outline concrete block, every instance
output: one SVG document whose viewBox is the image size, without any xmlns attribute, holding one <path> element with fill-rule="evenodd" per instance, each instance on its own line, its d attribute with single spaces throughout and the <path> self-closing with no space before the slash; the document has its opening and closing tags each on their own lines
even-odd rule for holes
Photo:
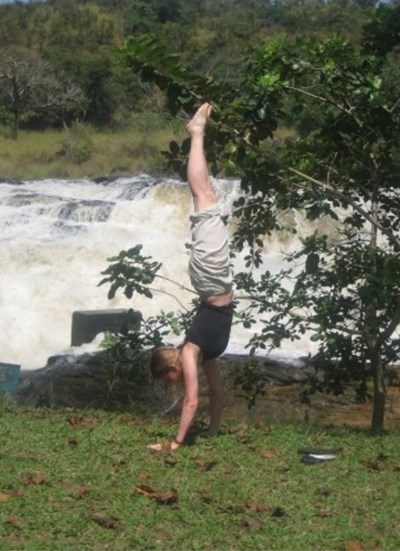
<svg viewBox="0 0 400 551">
<path fill-rule="evenodd" d="M 72 319 L 71 346 L 79 346 L 82 344 L 91 342 L 99 333 L 108 331 L 114 333 L 119 333 L 127 323 L 130 330 L 139 330 L 142 317 L 141 312 L 124 309 L 106 309 L 104 310 L 95 310 L 77 311 L 73 312 Z"/>
</svg>

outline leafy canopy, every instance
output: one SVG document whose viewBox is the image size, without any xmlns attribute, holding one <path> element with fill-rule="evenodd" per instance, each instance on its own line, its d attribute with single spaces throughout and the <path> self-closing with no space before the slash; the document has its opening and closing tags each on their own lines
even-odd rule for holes
<svg viewBox="0 0 400 551">
<path fill-rule="evenodd" d="M 400 267 L 398 221 L 400 213 L 399 174 L 400 95 L 392 94 L 397 88 L 385 78 L 386 57 L 358 48 L 337 36 L 322 41 L 299 40 L 294 44 L 280 37 L 250 49 L 245 70 L 239 83 L 234 86 L 188 70 L 176 56 L 169 55 L 152 35 L 130 38 L 121 54 L 126 64 L 141 75 L 142 79 L 156 84 L 165 92 L 168 108 L 173 114 L 192 113 L 200 102 L 207 100 L 214 106 L 214 115 L 207 134 L 206 147 L 212 172 L 240 176 L 244 196 L 236 204 L 237 227 L 235 241 L 238 250 L 245 252 L 247 270 L 236 275 L 237 288 L 250 296 L 242 321 L 250 327 L 261 320 L 263 329 L 254 333 L 248 345 L 251 351 L 280 346 L 286 341 L 308 337 L 317 344 L 317 350 L 310 359 L 317 369 L 314 387 L 341 392 L 351 381 L 362 398 L 367 395 L 369 376 L 374 380 L 374 426 L 382 425 L 385 393 L 384 370 L 400 353 L 400 340 L 393 336 L 400 322 L 400 289 L 397 274 Z M 315 231 L 300 239 L 299 249 L 287 256 L 287 263 L 279 273 L 272 273 L 262 265 L 265 236 L 276 230 L 296 231 L 295 224 L 287 225 L 284 214 L 300 212 L 307 221 L 316 222 Z M 166 156 L 169 164 L 184 177 L 188 140 L 180 144 L 172 142 Z M 282 121 L 298 131 L 286 139 L 280 139 L 277 130 Z M 333 236 L 324 220 L 332 220 L 336 226 Z"/>
</svg>

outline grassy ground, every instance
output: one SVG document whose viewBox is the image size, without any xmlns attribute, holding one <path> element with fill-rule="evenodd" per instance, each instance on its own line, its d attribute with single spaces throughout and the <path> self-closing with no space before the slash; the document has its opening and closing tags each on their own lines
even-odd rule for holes
<svg viewBox="0 0 400 551">
<path fill-rule="evenodd" d="M 133 174 L 141 171 L 160 172 L 164 165 L 164 159 L 160 152 L 168 148 L 168 144 L 171 139 L 184 135 L 184 124 L 180 121 L 165 120 L 161 116 L 148 113 L 135 115 L 124 128 L 117 131 L 97 130 L 90 127 L 78 124 L 66 130 L 20 131 L 17 141 L 12 138 L 9 129 L 0 128 L 0 178 L 24 179 L 97 177 L 115 175 Z"/>
<path fill-rule="evenodd" d="M 199 435 L 191 444 L 173 453 L 158 453 L 148 451 L 146 444 L 173 437 L 176 427 L 176 420 L 143 420 L 132 415 L 115 413 L 17 409 L 4 407 L 0 416 L 1 460 L 0 498 L 0 549 L 38 550 L 99 549 L 125 550 L 142 549 L 226 549 L 331 550 L 400 549 L 400 504 L 398 498 L 398 484 L 400 467 L 398 434 L 370 436 L 365 432 L 343 428 L 323 428 L 305 424 L 260 424 L 256 427 L 229 423 L 224 426 L 220 436 L 209 440 Z M 328 463 L 312 465 L 303 464 L 297 448 L 309 445 L 340 448 L 337 459 Z"/>
</svg>

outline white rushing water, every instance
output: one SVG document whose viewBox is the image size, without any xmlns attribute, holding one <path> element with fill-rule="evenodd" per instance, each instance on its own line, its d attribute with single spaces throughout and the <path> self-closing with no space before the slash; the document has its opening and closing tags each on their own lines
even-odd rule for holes
<svg viewBox="0 0 400 551">
<path fill-rule="evenodd" d="M 159 293 L 151 300 L 138 296 L 128 301 L 121 291 L 111 302 L 107 298 L 108 286 L 98 287 L 102 272 L 108 265 L 107 258 L 139 243 L 143 244 L 142 253 L 163 263 L 162 274 L 190 288 L 187 270 L 187 253 L 185 245 L 190 239 L 188 217 L 192 209 L 190 196 L 186 185 L 176 180 L 157 180 L 145 174 L 98 184 L 89 180 L 46 180 L 17 183 L 0 182 L 0 243 L 1 265 L 0 306 L 0 362 L 19 363 L 25 370 L 44 366 L 49 356 L 70 351 L 72 313 L 76 310 L 86 310 L 116 308 L 133 308 L 141 311 L 146 318 L 163 310 L 175 310 L 180 307 L 173 298 Z M 293 238 L 282 239 L 271 238 L 266 246 L 265 263 L 271 271 L 279 270 L 283 257 L 283 253 L 294 246 Z M 238 182 L 217 180 L 213 182 L 219 191 L 224 210 L 228 214 L 239 192 Z M 228 352 L 243 352 L 250 333 L 235 325 Z M 306 354 L 311 345 L 305 341 L 281 352 L 285 356 Z M 162 281 L 156 287 L 177 294 L 177 289 Z M 191 294 L 178 290 L 180 300 L 189 306 Z M 240 268 L 240 258 L 236 261 Z"/>
</svg>

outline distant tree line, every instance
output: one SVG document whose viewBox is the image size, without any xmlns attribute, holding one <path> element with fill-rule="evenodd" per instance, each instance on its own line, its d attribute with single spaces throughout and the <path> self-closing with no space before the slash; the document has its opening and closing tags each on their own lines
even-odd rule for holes
<svg viewBox="0 0 400 551">
<path fill-rule="evenodd" d="M 234 0 L 49 0 L 45 2 L 17 3 L 0 6 L 0 123 L 12 123 L 15 133 L 20 125 L 35 128 L 66 123 L 77 117 L 94 125 L 117 125 L 124 121 L 128 112 L 161 109 L 162 101 L 151 86 L 142 82 L 137 75 L 119 63 L 114 50 L 122 46 L 128 36 L 146 33 L 155 34 L 168 52 L 176 52 L 186 64 L 200 72 L 233 83 L 240 81 L 249 46 L 262 44 L 277 35 L 285 35 L 289 43 L 299 36 L 315 37 L 320 40 L 337 32 L 353 43 L 358 43 L 364 18 L 375 7 L 372 0 L 333 0 L 326 2 L 319 0 Z M 36 81 L 36 77 L 43 72 L 45 66 L 50 75 L 46 87 L 50 96 L 45 98 L 43 85 L 27 86 L 28 81 Z M 14 70 L 21 69 L 18 78 L 10 72 L 10 55 L 14 56 Z"/>
</svg>

